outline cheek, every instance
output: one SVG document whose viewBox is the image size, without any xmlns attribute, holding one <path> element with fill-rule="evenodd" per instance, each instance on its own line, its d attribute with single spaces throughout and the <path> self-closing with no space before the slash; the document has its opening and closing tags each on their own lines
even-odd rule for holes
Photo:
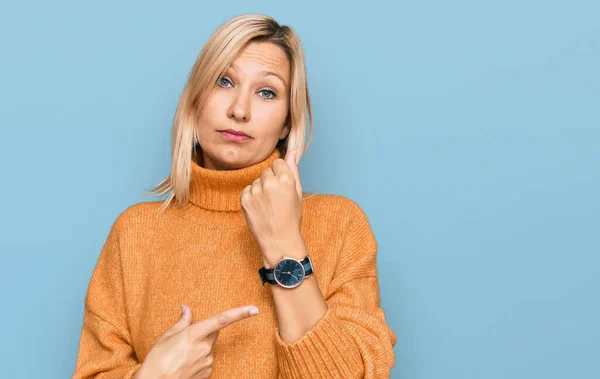
<svg viewBox="0 0 600 379">
<path fill-rule="evenodd" d="M 199 126 L 200 130 L 215 129 L 219 123 L 219 120 L 226 116 L 226 111 L 223 106 L 225 99 L 218 95 L 218 93 L 215 93 L 208 98 L 203 109 L 202 113 L 200 117 L 200 124 Z"/>
<path fill-rule="evenodd" d="M 276 104 L 264 104 L 257 105 L 252 115 L 255 124 L 259 124 L 265 127 L 266 134 L 273 135 L 277 135 L 279 134 L 287 116 L 288 110 L 287 106 Z"/>
</svg>

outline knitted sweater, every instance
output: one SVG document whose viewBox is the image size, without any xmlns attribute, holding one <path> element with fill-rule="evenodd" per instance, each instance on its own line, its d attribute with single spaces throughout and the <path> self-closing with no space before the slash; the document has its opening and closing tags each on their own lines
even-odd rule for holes
<svg viewBox="0 0 600 379">
<path fill-rule="evenodd" d="M 328 311 L 306 335 L 292 343 L 284 343 L 279 335 L 270 284 L 262 284 L 257 270 L 263 266 L 260 249 L 245 221 L 240 204 L 240 193 L 281 155 L 277 149 L 264 160 L 245 168 L 234 170 L 209 170 L 193 161 L 189 203 L 184 205 L 172 204 L 162 213 L 157 212 L 162 201 L 143 202 L 132 205 L 119 214 L 112 226 L 92 274 L 85 299 L 83 321 L 74 378 L 131 378 L 160 336 L 181 317 L 181 304 L 189 305 L 194 323 L 231 308 L 253 304 L 259 308 L 260 314 L 232 324 L 221 330 L 213 349 L 212 378 L 270 378 L 289 379 L 312 378 L 388 378 L 395 361 L 393 347 L 396 343 L 396 335 L 388 325 L 380 301 L 376 263 L 377 243 L 365 213 L 354 201 L 340 195 L 322 194 L 303 200 L 301 232 L 314 266 L 317 282 L 328 305 Z"/>
</svg>

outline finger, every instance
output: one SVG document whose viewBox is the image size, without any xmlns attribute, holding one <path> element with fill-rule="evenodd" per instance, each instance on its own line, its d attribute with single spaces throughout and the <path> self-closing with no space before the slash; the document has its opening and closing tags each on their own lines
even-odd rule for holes
<svg viewBox="0 0 600 379">
<path fill-rule="evenodd" d="M 276 159 L 273 164 L 272 169 L 274 173 L 274 175 L 279 177 L 284 175 L 288 175 L 295 180 L 296 180 L 295 174 L 289 166 L 289 162 L 288 164 L 284 159 Z"/>
<path fill-rule="evenodd" d="M 241 307 L 233 308 L 220 313 L 198 322 L 190 326 L 193 330 L 189 330 L 194 338 L 203 338 L 232 324 L 252 316 L 258 313 L 258 309 L 254 306 L 243 306 Z M 251 313 L 250 310 L 254 308 L 256 309 L 256 313 Z"/>
<path fill-rule="evenodd" d="M 245 193 L 250 193 L 250 192 L 252 185 L 247 185 L 242 191 L 240 198 L 242 198 Z"/>
<path fill-rule="evenodd" d="M 243 212 L 245 210 L 244 205 L 246 204 L 247 198 L 249 198 L 251 195 L 251 191 L 252 185 L 248 185 L 243 189 L 241 194 L 240 195 L 240 202 Z M 245 216 L 245 212 L 244 213 Z"/>
<path fill-rule="evenodd" d="M 285 155 L 285 161 L 292 172 L 294 176 L 296 183 L 296 188 L 300 198 L 302 197 L 303 191 L 301 183 L 299 170 L 298 166 L 296 162 L 296 158 L 297 154 L 296 151 L 291 151 Z"/>
<path fill-rule="evenodd" d="M 286 155 L 285 160 L 288 165 L 288 166 L 293 173 L 295 177 L 295 179 L 299 181 L 300 179 L 299 174 L 299 170 L 296 161 L 296 152 L 291 150 L 290 154 Z"/>
<path fill-rule="evenodd" d="M 299 197 L 302 198 L 302 189 L 299 178 L 298 174 L 294 172 L 292 168 L 290 168 L 290 163 L 287 163 L 287 160 L 278 159 L 273 162 L 273 170 L 276 176 L 280 176 L 287 175 L 294 179 L 296 191 Z M 286 157 L 288 160 L 293 158 Z"/>
<path fill-rule="evenodd" d="M 170 328 L 166 330 L 163 336 L 166 337 L 173 335 L 180 332 L 191 324 L 192 315 L 191 314 L 191 310 L 186 305 L 182 305 L 182 312 L 180 317 L 178 321 Z"/>
<path fill-rule="evenodd" d="M 275 176 L 275 173 L 274 173 L 272 168 L 270 166 L 262 171 L 260 179 L 263 184 L 268 178 Z"/>
<path fill-rule="evenodd" d="M 261 177 L 257 177 L 253 182 L 250 190 L 253 195 L 257 195 L 262 189 L 262 183 Z"/>
<path fill-rule="evenodd" d="M 214 345 L 216 342 L 220 333 L 220 330 L 217 330 L 213 332 L 202 338 L 208 342 L 209 344 Z"/>
</svg>

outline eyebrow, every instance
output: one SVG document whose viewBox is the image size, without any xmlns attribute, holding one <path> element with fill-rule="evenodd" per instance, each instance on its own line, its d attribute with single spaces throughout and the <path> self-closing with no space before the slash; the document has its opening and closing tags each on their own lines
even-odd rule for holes
<svg viewBox="0 0 600 379">
<path fill-rule="evenodd" d="M 287 84 L 286 82 L 281 76 L 276 73 L 269 71 L 262 70 L 258 72 L 264 77 L 269 76 L 273 76 L 277 77 L 287 88 Z M 237 65 L 236 67 L 235 63 L 231 63 L 229 67 L 236 71 L 238 70 Z"/>
</svg>

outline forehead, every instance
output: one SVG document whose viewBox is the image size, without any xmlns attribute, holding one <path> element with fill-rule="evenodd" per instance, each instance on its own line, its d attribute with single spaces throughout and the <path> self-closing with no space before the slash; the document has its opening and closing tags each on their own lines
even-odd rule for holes
<svg viewBox="0 0 600 379">
<path fill-rule="evenodd" d="M 290 73 L 290 65 L 286 55 L 282 48 L 272 43 L 264 42 L 254 42 L 247 45 L 238 55 L 229 66 L 235 70 L 240 70 L 252 74 L 262 74 L 264 71 L 276 73 L 287 81 Z"/>
</svg>

